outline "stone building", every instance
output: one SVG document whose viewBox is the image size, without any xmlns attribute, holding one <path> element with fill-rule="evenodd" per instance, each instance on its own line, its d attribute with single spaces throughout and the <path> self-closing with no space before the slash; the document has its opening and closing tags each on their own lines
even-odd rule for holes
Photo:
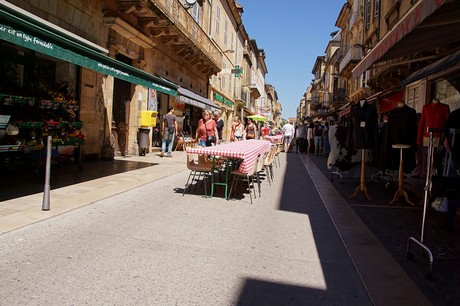
<svg viewBox="0 0 460 306">
<path fill-rule="evenodd" d="M 152 119 L 145 128 L 150 130 L 149 149 L 161 142 L 159 133 L 162 117 L 169 107 L 174 107 L 181 131 L 194 136 L 202 109 L 221 110 L 226 123 L 231 122 L 234 111 L 242 115 L 246 111 L 255 110 L 254 95 L 251 85 L 256 83 L 262 97 L 266 69 L 263 50 L 255 48 L 244 28 L 241 18 L 243 7 L 234 1 L 198 1 L 190 5 L 181 0 L 135 1 L 109 0 L 105 1 L 51 1 L 1 0 L 0 5 L 3 30 L 0 37 L 3 53 L 0 94 L 22 101 L 28 99 L 37 104 L 44 103 L 57 109 L 48 119 L 57 122 L 67 119 L 57 126 L 68 126 L 68 120 L 77 121 L 71 127 L 61 131 L 56 128 L 46 130 L 43 134 L 53 135 L 53 142 L 60 144 L 75 141 L 72 137 L 85 135 L 83 153 L 88 158 L 112 158 L 114 154 L 139 154 L 138 135 L 139 129 L 144 124 L 145 114 L 158 114 L 155 127 Z M 83 121 L 83 130 L 75 130 L 75 126 Z M 239 66 L 244 68 L 237 74 Z"/>
</svg>

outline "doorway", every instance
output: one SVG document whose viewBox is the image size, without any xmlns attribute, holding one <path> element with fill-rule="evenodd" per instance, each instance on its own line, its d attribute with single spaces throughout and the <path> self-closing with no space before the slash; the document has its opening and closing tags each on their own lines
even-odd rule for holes
<svg viewBox="0 0 460 306">
<path fill-rule="evenodd" d="M 117 78 L 115 78 L 114 81 L 113 104 L 112 117 L 114 126 L 116 131 L 115 150 L 116 154 L 120 154 L 123 156 L 125 156 L 127 152 L 129 119 L 130 103 L 131 99 L 131 83 L 125 81 Z M 115 59 L 126 64 L 131 65 L 132 61 L 131 59 L 121 54 L 117 54 Z"/>
</svg>

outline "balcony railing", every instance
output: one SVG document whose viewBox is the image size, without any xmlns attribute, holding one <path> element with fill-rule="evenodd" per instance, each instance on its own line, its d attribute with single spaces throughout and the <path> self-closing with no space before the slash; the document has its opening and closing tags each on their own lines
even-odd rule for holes
<svg viewBox="0 0 460 306">
<path fill-rule="evenodd" d="M 342 73 L 346 68 L 350 67 L 351 64 L 356 63 L 360 61 L 362 57 L 362 48 L 360 47 L 355 46 L 351 46 L 346 53 L 343 58 L 340 64 L 339 68 L 339 72 Z"/>
<path fill-rule="evenodd" d="M 339 101 L 344 101 L 346 98 L 346 89 L 344 88 L 337 88 L 333 94 L 333 100 L 334 102 Z"/>
<path fill-rule="evenodd" d="M 208 36 L 182 5 L 180 0 L 173 1 L 169 0 L 154 0 L 156 1 L 149 0 L 164 12 L 175 26 L 193 42 L 195 46 L 200 48 L 202 52 L 208 55 L 208 58 L 212 59 L 217 66 L 220 67 L 222 60 L 222 54 L 212 42 Z"/>
<path fill-rule="evenodd" d="M 119 13 L 115 13 L 111 10 L 107 10 L 104 17 L 111 23 L 115 22 L 109 18 L 121 18 L 135 28 L 142 32 L 146 37 L 150 37 L 154 44 L 169 45 L 172 51 L 192 65 L 196 65 L 197 69 L 207 74 L 212 74 L 216 73 L 222 69 L 222 54 L 206 33 L 183 6 L 183 0 L 117 0 L 118 4 Z"/>
</svg>

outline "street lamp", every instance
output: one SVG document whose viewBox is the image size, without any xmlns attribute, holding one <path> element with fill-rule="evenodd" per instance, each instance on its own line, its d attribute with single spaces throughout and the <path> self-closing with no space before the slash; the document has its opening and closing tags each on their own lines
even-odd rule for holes
<svg viewBox="0 0 460 306">
<path fill-rule="evenodd" d="M 197 1 L 198 0 L 185 0 L 185 3 L 184 3 L 187 10 L 194 6 Z"/>
</svg>

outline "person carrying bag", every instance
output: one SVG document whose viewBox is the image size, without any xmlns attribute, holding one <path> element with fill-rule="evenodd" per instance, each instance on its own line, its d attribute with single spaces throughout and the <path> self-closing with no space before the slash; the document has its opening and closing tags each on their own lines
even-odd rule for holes
<svg viewBox="0 0 460 306">
<path fill-rule="evenodd" d="M 167 148 L 167 155 L 168 157 L 172 157 L 172 151 L 174 139 L 174 137 L 177 132 L 177 120 L 176 122 L 177 117 L 174 114 L 174 110 L 173 106 L 168 108 L 168 113 L 164 116 L 162 126 L 163 135 L 162 142 L 161 152 L 160 156 L 163 157 Z"/>
<path fill-rule="evenodd" d="M 212 112 L 209 110 L 205 110 L 203 113 L 203 119 L 199 120 L 198 127 L 196 134 L 196 138 L 200 145 L 204 147 L 205 146 L 211 146 L 218 142 L 218 135 L 216 123 L 212 118 Z"/>
</svg>

